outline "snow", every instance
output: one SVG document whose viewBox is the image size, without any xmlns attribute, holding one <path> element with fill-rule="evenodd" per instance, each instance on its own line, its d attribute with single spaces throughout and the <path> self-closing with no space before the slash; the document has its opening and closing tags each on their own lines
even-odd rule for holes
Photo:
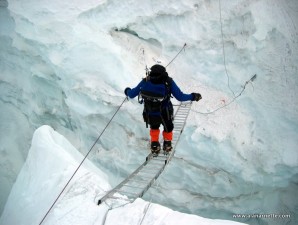
<svg viewBox="0 0 298 225">
<path fill-rule="evenodd" d="M 187 42 L 187 47 L 166 69 L 185 93 L 200 92 L 204 98 L 199 102 L 194 103 L 185 128 L 178 145 L 175 157 L 154 186 L 143 199 L 161 204 L 174 210 L 210 218 L 231 220 L 233 214 L 275 213 L 291 215 L 291 220 L 236 219 L 251 224 L 297 224 L 297 202 L 293 196 L 297 196 L 298 144 L 297 63 L 298 59 L 297 24 L 298 5 L 296 0 L 240 0 L 220 1 L 187 0 L 180 2 L 169 0 L 133 0 L 120 2 L 115 0 L 53 1 L 19 0 L 9 1 L 1 0 L 0 5 L 0 134 L 0 213 L 4 210 L 7 198 L 13 199 L 17 194 L 12 188 L 23 166 L 28 164 L 29 150 L 33 133 L 46 123 L 66 138 L 75 147 L 62 147 L 84 155 L 88 150 L 124 99 L 124 87 L 136 85 L 144 75 L 146 64 L 149 68 L 159 59 L 166 66 Z M 124 104 L 89 156 L 96 168 L 108 177 L 107 183 L 113 188 L 142 163 L 148 152 L 148 132 L 141 117 L 142 107 L 133 99 Z M 230 105 L 226 106 L 242 89 L 244 85 L 255 73 L 258 77 L 253 83 L 249 82 L 240 97 Z M 75 166 L 70 159 L 65 167 L 56 166 L 67 175 Z M 14 203 L 7 202 L 6 213 L 8 209 Z M 48 203 L 39 207 L 45 209 L 54 197 Z M 60 214 L 64 214 L 62 204 Z M 68 211 L 75 211 L 70 206 Z"/>
<path fill-rule="evenodd" d="M 55 131 L 50 127 L 45 125 L 37 129 L 34 134 L 31 147 L 29 151 L 27 159 L 22 169 L 12 190 L 4 211 L 0 220 L 0 224 L 39 224 L 46 214 L 49 208 L 74 172 L 84 157 L 61 135 Z M 99 223 L 110 224 L 120 224 L 125 225 L 138 224 L 141 220 L 143 224 L 179 224 L 183 223 L 192 224 L 227 224 L 227 221 L 219 220 L 213 220 L 174 211 L 162 206 L 144 201 L 139 199 L 132 203 L 117 201 L 119 202 L 105 203 L 98 206 L 95 202 L 111 188 L 108 182 L 108 177 L 87 159 L 78 171 L 63 193 L 55 206 L 43 222 L 43 224 L 82 224 L 86 225 Z M 229 224 L 242 224 L 228 221 Z"/>
</svg>

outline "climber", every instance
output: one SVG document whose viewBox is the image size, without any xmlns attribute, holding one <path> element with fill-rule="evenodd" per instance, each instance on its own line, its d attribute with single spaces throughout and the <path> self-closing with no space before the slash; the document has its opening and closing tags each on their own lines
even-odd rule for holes
<svg viewBox="0 0 298 225">
<path fill-rule="evenodd" d="M 170 100 L 171 94 L 179 101 L 198 101 L 203 97 L 198 93 L 184 94 L 176 84 L 172 78 L 168 76 L 165 67 L 159 64 L 156 64 L 151 67 L 149 75 L 140 82 L 136 87 L 132 89 L 128 87 L 124 90 L 125 95 L 132 98 L 139 96 L 139 102 L 144 104 L 143 118 L 147 126 L 150 125 L 151 149 L 152 154 L 156 154 L 157 155 L 160 151 L 159 136 L 160 132 L 159 128 L 162 123 L 164 129 L 162 133 L 164 142 L 163 143 L 163 149 L 165 154 L 169 153 L 172 149 L 173 127 L 174 129 L 173 120 L 173 106 Z"/>
</svg>

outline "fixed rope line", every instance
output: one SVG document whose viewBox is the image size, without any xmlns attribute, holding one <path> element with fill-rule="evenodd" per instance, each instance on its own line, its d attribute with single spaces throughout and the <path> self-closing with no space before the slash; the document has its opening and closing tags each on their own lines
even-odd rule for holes
<svg viewBox="0 0 298 225">
<path fill-rule="evenodd" d="M 102 225 L 105 225 L 108 215 L 108 213 L 114 209 L 115 209 L 126 206 L 126 205 L 130 203 L 131 202 L 127 202 L 121 205 L 114 207 L 113 207 L 109 205 L 105 202 L 105 203 L 108 208 L 108 209 L 104 216 L 102 223 Z"/>
<path fill-rule="evenodd" d="M 236 95 L 230 86 L 230 81 L 229 76 L 226 65 L 226 58 L 224 41 L 223 28 L 222 22 L 221 5 L 221 0 L 219 0 L 219 11 L 220 19 L 221 37 L 222 41 L 223 57 L 224 64 L 226 76 L 227 76 L 228 86 L 234 97 L 233 97 L 231 101 L 224 105 L 219 107 L 212 111 L 208 112 L 200 112 L 195 110 L 191 110 L 194 112 L 205 115 L 214 113 L 228 106 L 234 102 L 237 98 L 241 96 L 241 95 L 244 91 L 248 83 L 252 83 L 256 78 L 257 75 L 255 74 L 248 80 L 247 80 L 243 86 L 241 91 Z"/>
<path fill-rule="evenodd" d="M 230 90 L 233 94 L 234 98 L 235 96 L 235 94 L 233 90 L 231 89 L 230 84 L 230 80 L 229 75 L 227 71 L 226 63 L 225 50 L 224 40 L 223 29 L 222 21 L 221 6 L 221 0 L 219 0 L 219 6 L 220 22 L 221 34 L 222 44 L 223 54 L 223 58 L 225 70 L 226 76 L 227 76 L 228 86 Z"/>
<path fill-rule="evenodd" d="M 255 73 L 250 79 L 246 81 L 242 89 L 239 93 L 238 95 L 234 96 L 234 98 L 228 103 L 210 112 L 201 112 L 194 110 L 191 111 L 201 114 L 205 114 L 205 115 L 214 113 L 219 110 L 228 106 L 232 103 L 239 97 L 241 96 L 241 95 L 244 91 L 248 83 L 252 82 L 256 79 L 257 75 Z"/>
<path fill-rule="evenodd" d="M 178 56 L 183 50 L 183 48 L 184 50 L 187 44 L 185 43 L 181 49 L 177 54 L 165 67 L 165 68 L 169 66 Z"/>
<path fill-rule="evenodd" d="M 143 211 L 143 216 L 139 224 L 139 225 L 143 225 L 142 224 L 145 218 L 149 208 L 151 204 L 151 200 L 146 206 L 146 208 L 144 212 Z"/>
<path fill-rule="evenodd" d="M 80 168 L 81 166 L 87 158 L 90 153 L 94 147 L 105 131 L 113 119 L 120 109 L 126 100 L 127 98 L 126 96 L 125 98 L 111 118 L 96 140 L 95 141 L 87 153 L 84 158 L 74 172 L 62 190 L 53 203 L 39 224 L 40 225 L 41 225 L 58 200 L 62 194 L 73 178 L 77 172 Z"/>
</svg>

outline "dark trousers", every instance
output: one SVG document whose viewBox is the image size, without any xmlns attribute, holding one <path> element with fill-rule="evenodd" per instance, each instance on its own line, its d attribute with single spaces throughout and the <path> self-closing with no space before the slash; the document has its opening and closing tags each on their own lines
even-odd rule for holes
<svg viewBox="0 0 298 225">
<path fill-rule="evenodd" d="M 160 115 L 150 115 L 149 113 L 143 112 L 143 116 L 144 120 L 147 124 L 149 124 L 151 129 L 159 129 L 160 125 L 162 124 L 165 132 L 172 132 L 174 127 L 173 122 L 173 109 L 171 108 L 167 108 L 163 110 L 162 111 Z"/>
</svg>

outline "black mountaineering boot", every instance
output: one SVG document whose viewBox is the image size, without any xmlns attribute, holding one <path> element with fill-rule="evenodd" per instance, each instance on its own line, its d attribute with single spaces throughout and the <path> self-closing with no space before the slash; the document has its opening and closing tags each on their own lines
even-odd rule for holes
<svg viewBox="0 0 298 225">
<path fill-rule="evenodd" d="M 153 155 L 158 155 L 160 151 L 160 143 L 156 141 L 152 141 L 154 142 L 151 142 L 151 151 Z"/>
<path fill-rule="evenodd" d="M 163 149 L 165 154 L 168 154 L 172 149 L 171 141 L 169 141 L 165 140 L 163 144 Z"/>
</svg>

